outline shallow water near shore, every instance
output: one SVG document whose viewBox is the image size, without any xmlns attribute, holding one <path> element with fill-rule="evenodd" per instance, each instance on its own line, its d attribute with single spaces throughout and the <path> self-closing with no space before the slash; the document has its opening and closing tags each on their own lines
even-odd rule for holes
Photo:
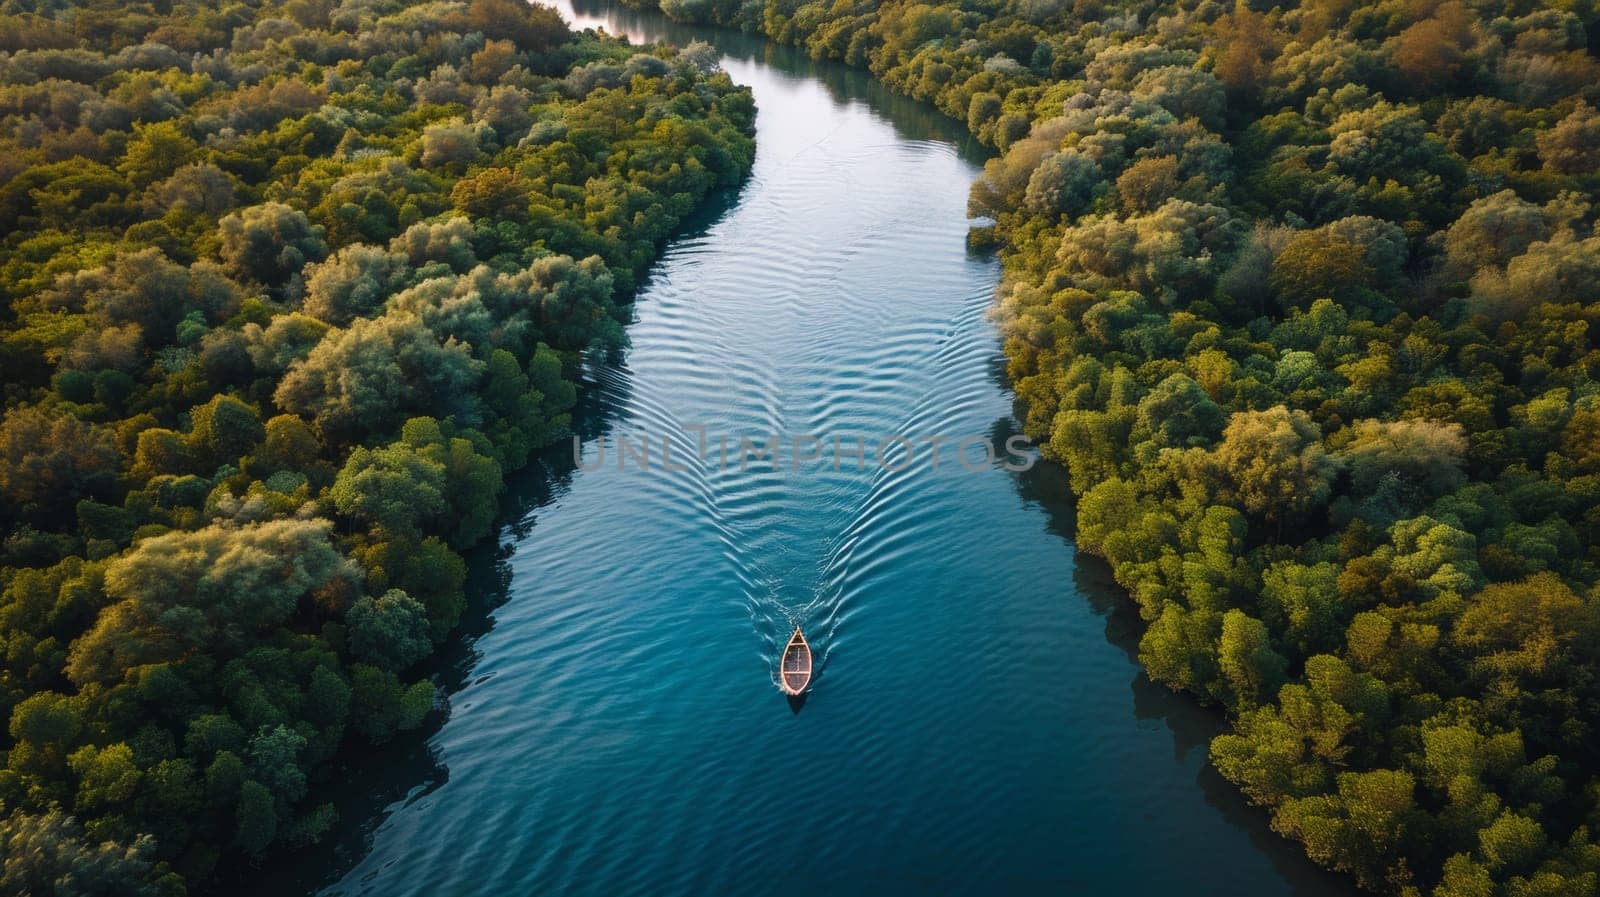
<svg viewBox="0 0 1600 897">
<path fill-rule="evenodd" d="M 817 894 L 1345 895 L 1352 887 L 1317 870 L 1204 764 L 1216 717 L 1143 678 L 1131 655 L 1138 619 L 1095 561 L 1074 556 L 1068 495 L 1057 468 L 1007 469 L 1004 442 L 1017 431 L 991 308 L 999 264 L 966 248 L 966 194 L 985 157 L 959 124 L 873 84 L 869 77 L 745 35 L 671 24 L 659 16 L 583 1 L 556 5 L 570 20 L 637 40 L 711 41 L 735 81 L 753 87 L 758 108 L 758 155 L 750 181 L 669 246 L 639 295 L 625 353 L 593 369 L 582 423 L 583 467 L 562 446 L 523 480 L 501 552 L 483 552 L 474 568 L 480 607 L 439 676 L 450 692 L 445 724 L 348 773 L 333 846 L 270 871 L 254 883 L 265 892 L 341 895 L 754 894 L 798 887 Z M 797 713 L 774 684 L 778 656 L 794 625 L 802 625 L 817 654 L 813 688 Z M 777 463 L 719 462 L 717 438 L 788 441 Z M 853 455 L 793 464 L 794 436 L 866 442 L 859 470 Z M 914 447 L 905 469 L 877 462 L 877 445 L 901 438 Z M 955 443 L 973 435 L 1000 449 L 988 463 L 974 441 L 958 459 Z M 617 446 L 649 441 L 646 471 Z M 927 436 L 949 439 L 935 469 Z"/>
</svg>

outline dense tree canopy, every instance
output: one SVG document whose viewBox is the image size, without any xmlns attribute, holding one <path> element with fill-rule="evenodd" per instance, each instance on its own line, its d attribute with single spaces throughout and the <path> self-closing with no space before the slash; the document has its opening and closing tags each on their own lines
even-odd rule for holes
<svg viewBox="0 0 1600 897">
<path fill-rule="evenodd" d="M 870 70 L 893 89 L 934 103 L 999 151 L 973 190 L 974 240 L 1000 248 L 1007 272 L 1000 299 L 1011 372 L 1028 432 L 1068 468 L 1078 500 L 1080 548 L 1104 555 L 1149 622 L 1140 653 L 1152 677 L 1227 707 L 1235 726 L 1212 745 L 1215 763 L 1315 858 L 1379 892 L 1438 897 L 1600 893 L 1600 590 L 1600 206 L 1600 10 L 1592 3 L 1125 0 L 836 3 L 775 0 L 659 3 L 667 15 L 749 29 Z"/>
<path fill-rule="evenodd" d="M 322 786 L 339 747 L 418 727 L 436 704 L 423 664 L 458 621 L 464 605 L 465 549 L 492 533 L 505 476 L 566 433 L 576 396 L 574 375 L 586 351 L 617 345 L 632 288 L 662 241 L 712 190 L 741 180 L 753 159 L 751 96 L 695 55 L 571 32 L 553 10 L 513 0 L 293 0 L 242 5 L 193 0 L 147 4 L 0 2 L 0 721 L 0 893 L 174 895 L 208 886 L 220 868 L 318 839 L 335 821 Z"/>
<path fill-rule="evenodd" d="M 1376 891 L 1408 895 L 1588 895 L 1600 890 L 1600 509 L 1600 237 L 1595 231 L 1600 93 L 1594 3 L 1131 0 L 830 3 L 664 0 L 669 16 L 747 28 L 871 70 L 892 88 L 938 105 L 999 151 L 974 190 L 975 240 L 1001 247 L 1006 348 L 1027 431 L 1071 471 L 1082 548 L 1105 556 L 1149 623 L 1140 653 L 1152 677 L 1227 708 L 1233 726 L 1212 744 L 1214 763 L 1315 859 Z M 566 427 L 578 354 L 618 340 L 619 306 L 659 242 L 709 190 L 748 169 L 750 99 L 688 54 L 636 50 L 568 30 L 549 11 L 509 1 L 121 5 L 0 3 L 0 364 L 6 395 L 0 426 L 0 606 L 4 884 L 26 889 L 80 869 L 85 892 L 175 892 L 222 861 L 316 838 L 332 821 L 311 783 L 347 736 L 383 739 L 422 720 L 433 697 L 414 665 L 458 618 L 464 569 L 452 549 L 480 537 L 502 476 Z M 283 570 L 285 550 L 307 551 L 307 567 Z"/>
</svg>

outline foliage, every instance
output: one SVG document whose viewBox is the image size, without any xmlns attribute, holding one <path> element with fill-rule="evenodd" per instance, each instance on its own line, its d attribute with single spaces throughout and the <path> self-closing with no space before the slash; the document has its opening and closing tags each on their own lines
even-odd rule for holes
<svg viewBox="0 0 1600 897">
<path fill-rule="evenodd" d="M 419 727 L 436 706 L 425 663 L 463 614 L 467 549 L 493 533 L 504 477 L 568 432 L 584 353 L 618 345 L 631 290 L 665 238 L 716 188 L 740 181 L 753 159 L 751 97 L 701 57 L 571 31 L 553 10 L 512 0 L 116 4 L 89 1 L 0 7 L 0 530 L 0 892 L 30 894 L 178 894 L 212 884 L 219 870 L 320 838 L 335 818 L 323 794 L 336 751 Z M 626 78 L 586 79 L 595 70 L 627 71 Z"/>
<path fill-rule="evenodd" d="M 971 211 L 988 219 L 973 242 L 999 246 L 1006 274 L 999 298 L 1008 358 L 1027 432 L 1068 469 L 1078 499 L 1078 547 L 1105 556 L 1149 623 L 1139 651 L 1151 677 L 1225 706 L 1234 726 L 1212 744 L 1215 763 L 1316 859 L 1378 892 L 1439 897 L 1595 893 L 1600 883 L 1600 678 L 1600 466 L 1600 236 L 1595 235 L 1600 91 L 1595 4 L 1257 2 L 895 2 L 855 4 L 762 0 L 746 4 L 660 2 L 667 14 L 744 28 L 870 70 L 893 90 L 934 103 L 999 152 L 973 189 Z"/>
</svg>

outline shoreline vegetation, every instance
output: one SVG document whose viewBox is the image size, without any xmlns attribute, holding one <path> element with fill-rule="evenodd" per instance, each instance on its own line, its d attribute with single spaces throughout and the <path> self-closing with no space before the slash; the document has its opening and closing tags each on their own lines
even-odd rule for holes
<svg viewBox="0 0 1600 897">
<path fill-rule="evenodd" d="M 319 0 L 0 3 L 0 371 L 5 375 L 0 464 L 0 893 L 165 896 L 205 890 L 218 872 L 321 837 L 336 820 L 318 791 L 341 744 L 382 741 L 421 724 L 435 706 L 434 686 L 416 671 L 453 629 L 464 607 L 464 549 L 492 535 L 504 478 L 567 434 L 582 358 L 621 347 L 632 291 L 664 240 L 716 190 L 741 183 L 753 162 L 753 98 L 719 71 L 709 47 L 641 47 L 570 29 L 553 10 L 512 0 Z"/>
<path fill-rule="evenodd" d="M 1418 0 L 1219 3 L 1211 0 L 968 0 L 964 2 L 627 0 L 682 21 L 743 29 L 872 71 L 889 88 L 936 105 L 1000 152 L 972 191 L 971 213 L 995 221 L 972 238 L 999 248 L 1006 273 L 998 304 L 1026 432 L 1067 468 L 1078 500 L 1078 547 L 1105 557 L 1147 624 L 1138 653 L 1151 678 L 1225 710 L 1232 727 L 1210 745 L 1213 763 L 1315 860 L 1377 893 L 1439 897 L 1576 897 L 1600 892 L 1600 252 L 1594 201 L 1600 185 L 1600 15 L 1593 3 Z"/>
</svg>

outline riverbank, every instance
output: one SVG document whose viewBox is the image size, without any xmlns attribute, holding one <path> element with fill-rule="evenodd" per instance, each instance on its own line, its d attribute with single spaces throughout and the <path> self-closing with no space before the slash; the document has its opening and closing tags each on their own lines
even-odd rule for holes
<svg viewBox="0 0 1600 897">
<path fill-rule="evenodd" d="M 572 33 L 553 11 L 505 0 L 446 4 L 219 6 L 199 0 L 139 13 L 96 1 L 0 16 L 0 351 L 5 411 L 0 423 L 0 717 L 3 892 L 51 893 L 61 887 L 139 895 L 196 892 L 328 835 L 338 816 L 327 794 L 335 756 L 377 747 L 425 723 L 437 703 L 423 664 L 450 637 L 465 604 L 466 565 L 458 553 L 492 535 L 505 476 L 567 431 L 583 360 L 619 345 L 632 289 L 665 238 L 711 195 L 742 180 L 752 163 L 750 96 L 697 56 Z"/>
<path fill-rule="evenodd" d="M 1341 894 L 1278 839 L 1271 839 L 1202 771 L 1212 721 L 1143 680 L 1123 648 L 1106 640 L 1112 592 L 1076 562 L 1067 538 L 1071 513 L 1043 466 L 1027 473 L 921 466 L 903 472 L 690 465 L 683 471 L 576 470 L 567 461 L 508 530 L 509 551 L 482 568 L 493 606 L 462 657 L 449 717 L 406 770 L 393 770 L 394 799 L 370 821 L 343 832 L 351 852 L 323 869 L 325 893 L 757 892 L 782 873 L 838 894 L 976 891 L 1000 881 L 1019 893 L 1058 893 L 1062 886 L 1151 896 L 1198 888 L 1231 893 Z M 639 39 L 710 40 L 736 81 L 753 87 L 758 107 L 756 170 L 722 217 L 672 243 L 640 294 L 626 352 L 588 372 L 599 405 L 584 444 L 687 433 L 673 459 L 695 457 L 692 423 L 713 432 L 985 433 L 997 447 L 1016 432 L 990 309 L 999 266 L 966 248 L 965 192 L 985 159 L 956 122 L 889 92 L 861 72 L 821 63 L 757 38 L 688 28 L 612 7 L 575 21 Z M 794 715 L 770 679 L 792 622 L 802 622 L 819 659 L 813 698 Z M 916 661 L 927 645 L 949 646 L 961 662 L 935 690 Z"/>
<path fill-rule="evenodd" d="M 1588 894 L 1600 880 L 1594 831 L 1600 691 L 1587 670 L 1599 661 L 1600 465 L 1592 449 L 1600 420 L 1593 366 L 1600 326 L 1600 237 L 1595 236 L 1597 75 L 1592 14 L 1434 4 L 1388 7 L 1030 4 L 978 11 L 952 4 L 727 5 L 670 0 L 669 14 L 741 27 L 868 69 L 892 88 L 936 103 L 1005 155 L 987 165 L 969 209 L 997 222 L 977 242 L 1001 246 L 1007 367 L 1025 412 L 1024 429 L 1071 470 L 1080 548 L 1105 556 L 1147 623 L 1138 654 L 1150 677 L 1227 711 L 1236 729 L 1212 742 L 1215 764 L 1314 858 L 1376 892 L 1451 894 L 1557 888 Z"/>
</svg>

